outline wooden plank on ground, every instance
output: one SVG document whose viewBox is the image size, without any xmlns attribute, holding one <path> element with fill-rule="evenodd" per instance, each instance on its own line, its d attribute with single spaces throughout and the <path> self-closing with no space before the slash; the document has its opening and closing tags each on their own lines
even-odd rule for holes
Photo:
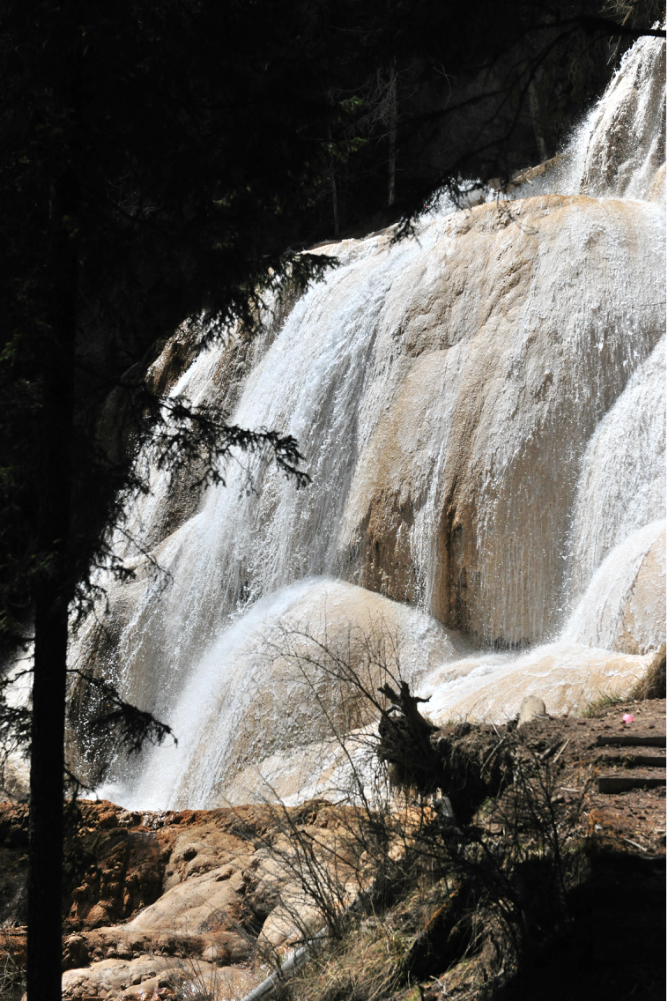
<svg viewBox="0 0 667 1002">
<path fill-rule="evenodd" d="M 648 789 L 660 787 L 666 785 L 666 781 L 665 776 L 634 776 L 629 774 L 627 775 L 608 775 L 598 777 L 598 792 L 604 794 L 614 794 L 636 789 Z"/>
<path fill-rule="evenodd" d="M 596 742 L 596 746 L 606 746 L 606 745 L 639 747 L 643 746 L 660 747 L 665 747 L 666 739 L 664 733 L 650 734 L 626 733 L 628 734 L 604 735 L 597 735 Z"/>
</svg>

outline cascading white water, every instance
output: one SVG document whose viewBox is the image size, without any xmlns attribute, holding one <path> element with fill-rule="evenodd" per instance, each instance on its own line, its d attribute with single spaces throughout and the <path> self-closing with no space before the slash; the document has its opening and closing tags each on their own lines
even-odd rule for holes
<svg viewBox="0 0 667 1002">
<path fill-rule="evenodd" d="M 589 116 L 577 135 L 572 162 L 574 172 L 570 183 L 584 193 L 604 196 L 610 193 L 629 198 L 650 198 L 654 192 L 656 177 L 662 166 L 662 181 L 664 185 L 665 133 L 664 99 L 665 95 L 665 44 L 644 37 L 625 55 L 621 69 L 615 76 L 603 98 Z"/>
<path fill-rule="evenodd" d="M 346 637 L 392 636 L 402 673 L 432 692 L 435 719 L 463 713 L 500 718 L 515 712 L 527 685 L 561 710 L 593 695 L 597 684 L 621 685 L 646 667 L 644 654 L 664 639 L 664 614 L 641 597 L 660 581 L 656 521 L 664 517 L 664 257 L 664 212 L 651 200 L 662 141 L 657 124 L 664 112 L 663 42 L 645 39 L 637 43 L 577 137 L 566 167 L 537 196 L 455 212 L 445 206 L 421 223 L 417 237 L 393 245 L 390 232 L 319 249 L 341 263 L 296 302 L 280 330 L 261 340 L 235 393 L 234 423 L 293 434 L 308 462 L 312 485 L 302 492 L 258 456 L 227 467 L 227 485 L 208 488 L 196 512 L 165 539 L 159 538 L 174 500 L 166 475 L 153 473 L 153 494 L 135 501 L 130 530 L 148 543 L 171 582 L 151 574 L 151 563 L 138 558 L 136 582 L 109 586 L 111 646 L 100 648 L 94 622 L 81 634 L 75 656 L 85 661 L 96 644 L 98 663 L 130 699 L 173 724 L 180 745 L 151 751 L 133 768 L 119 760 L 109 796 L 142 807 L 213 806 L 240 789 L 236 779 L 257 764 L 293 762 L 322 739 L 321 694 L 296 681 L 278 647 L 287 624 L 337 645 Z M 172 391 L 210 402 L 231 399 L 224 373 L 228 348 L 215 345 L 199 356 Z M 522 654 L 489 653 L 489 648 L 537 645 Z M 308 758 L 305 779 L 313 782 L 314 759 Z"/>
<path fill-rule="evenodd" d="M 573 518 L 570 584 L 573 601 L 582 595 L 596 570 L 612 549 L 647 524 L 664 516 L 665 498 L 665 418 L 664 410 L 665 374 L 665 341 L 664 337 L 646 361 L 638 367 L 621 396 L 599 424 L 589 443 L 583 460 Z"/>
</svg>

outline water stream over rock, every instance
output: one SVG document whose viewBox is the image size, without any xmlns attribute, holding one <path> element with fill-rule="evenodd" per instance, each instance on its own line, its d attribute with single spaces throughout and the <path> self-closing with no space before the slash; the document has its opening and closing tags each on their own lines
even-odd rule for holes
<svg viewBox="0 0 667 1002">
<path fill-rule="evenodd" d="M 642 674 L 664 637 L 664 409 L 664 43 L 647 38 L 636 43 L 559 166 L 506 199 L 490 192 L 485 203 L 460 211 L 445 203 L 420 222 L 416 236 L 394 244 L 392 230 L 318 249 L 340 262 L 247 350 L 243 365 L 232 367 L 229 343 L 203 351 L 171 390 L 197 400 L 232 403 L 234 424 L 278 429 L 297 438 L 313 483 L 302 491 L 259 457 L 242 457 L 226 469 L 226 486 L 209 487 L 195 511 L 178 514 L 182 496 L 154 469 L 151 496 L 134 500 L 129 527 L 171 577 L 154 574 L 152 562 L 137 556 L 134 583 L 107 583 L 110 608 L 83 629 L 72 657 L 115 680 L 126 697 L 172 724 L 180 744 L 151 750 L 135 765 L 119 760 L 107 795 L 123 805 L 147 808 L 210 807 L 263 794 L 258 771 L 288 798 L 325 788 L 336 770 L 330 732 L 369 725 L 356 709 L 345 717 L 337 688 L 299 668 L 314 647 L 375 665 L 383 658 L 432 697 L 429 713 L 437 721 L 459 716 L 500 720 L 513 715 L 527 692 L 542 696 L 550 713 L 575 709 L 602 692 L 626 689 Z"/>
</svg>

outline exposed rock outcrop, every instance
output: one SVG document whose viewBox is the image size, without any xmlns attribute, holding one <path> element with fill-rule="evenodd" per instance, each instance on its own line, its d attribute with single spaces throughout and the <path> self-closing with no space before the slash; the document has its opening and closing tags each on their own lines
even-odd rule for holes
<svg viewBox="0 0 667 1002">
<path fill-rule="evenodd" d="M 290 835 L 293 830 L 315 839 L 322 865 L 335 867 L 337 879 L 350 880 L 350 894 L 354 896 L 354 858 L 345 844 L 344 814 L 322 801 L 303 805 L 284 814 L 268 808 L 256 807 L 211 811 L 134 814 L 107 802 L 81 801 L 70 814 L 66 847 L 66 908 L 64 951 L 64 999 L 129 999 L 169 997 L 182 982 L 199 982 L 243 994 L 258 977 L 250 973 L 246 965 L 258 941 L 271 951 L 279 951 L 302 934 L 305 927 L 319 928 L 324 920 L 318 907 L 305 894 L 297 878 Z M 27 869 L 27 808 L 0 804 L 0 854 L 5 868 L 0 903 L 15 957 L 25 959 L 25 940 L 19 924 L 25 920 L 24 894 Z"/>
</svg>

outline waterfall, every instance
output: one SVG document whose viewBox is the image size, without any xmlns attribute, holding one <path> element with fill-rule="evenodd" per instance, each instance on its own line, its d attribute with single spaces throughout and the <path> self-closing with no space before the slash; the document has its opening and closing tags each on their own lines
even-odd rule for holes
<svg viewBox="0 0 667 1002">
<path fill-rule="evenodd" d="M 580 129 L 575 141 L 572 162 L 574 173 L 570 182 L 586 194 L 603 195 L 612 193 L 629 198 L 650 198 L 656 194 L 656 181 L 664 183 L 665 116 L 665 47 L 663 43 L 655 44 L 650 38 L 642 38 L 625 54 L 622 64 L 602 99 Z"/>
<path fill-rule="evenodd" d="M 552 713 L 575 709 L 602 689 L 629 686 L 664 639 L 664 560 L 659 540 L 664 518 L 664 217 L 656 196 L 664 148 L 664 43 L 642 38 L 627 55 L 603 97 L 582 125 L 560 167 L 506 201 L 489 192 L 485 203 L 458 211 L 442 197 L 411 238 L 393 242 L 393 230 L 316 249 L 339 263 L 265 329 L 239 363 L 238 332 L 201 352 L 170 392 L 231 408 L 233 423 L 295 435 L 313 483 L 301 491 L 261 456 L 239 456 L 225 468 L 225 485 L 210 486 L 198 502 L 155 467 L 150 444 L 143 455 L 152 493 L 132 499 L 126 532 L 141 543 L 135 550 L 120 533 L 116 542 L 136 568 L 136 580 L 123 586 L 101 576 L 109 600 L 81 631 L 71 657 L 112 679 L 127 698 L 173 725 L 180 744 L 147 751 L 135 764 L 119 757 L 106 794 L 126 805 L 206 807 L 253 796 L 252 770 L 274 778 L 292 777 L 282 791 L 293 797 L 334 774 L 326 720 L 340 730 L 369 721 L 341 717 L 337 689 L 298 672 L 294 640 L 362 658 L 381 649 L 388 665 L 431 694 L 433 719 L 510 717 L 527 691 L 542 695 Z"/>
<path fill-rule="evenodd" d="M 613 548 L 646 525 L 664 516 L 665 471 L 664 467 L 665 447 L 664 396 L 665 366 L 665 341 L 664 337 L 646 361 L 638 367 L 619 399 L 600 422 L 587 447 L 582 465 L 573 517 L 571 583 L 572 598 L 582 596 L 594 573 Z"/>
</svg>

